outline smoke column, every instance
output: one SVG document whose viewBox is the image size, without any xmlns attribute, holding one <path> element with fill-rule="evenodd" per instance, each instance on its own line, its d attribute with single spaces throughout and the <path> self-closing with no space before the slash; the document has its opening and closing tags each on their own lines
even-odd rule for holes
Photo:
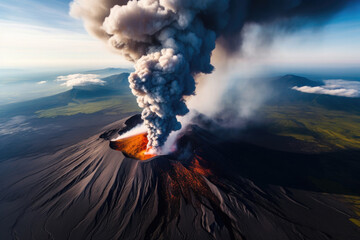
<svg viewBox="0 0 360 240">
<path fill-rule="evenodd" d="M 226 53 L 231 54 L 241 47 L 241 32 L 245 24 L 252 23 L 275 26 L 287 31 L 292 31 L 306 25 L 317 26 L 322 24 L 350 1 L 338 0 L 137 0 L 75 0 L 71 4 L 70 14 L 83 20 L 87 30 L 92 34 L 108 43 L 114 50 L 135 63 L 135 71 L 129 75 L 130 86 L 133 94 L 137 97 L 138 105 L 143 108 L 142 117 L 147 128 L 149 142 L 148 147 L 158 153 L 172 131 L 179 130 L 181 126 L 176 117 L 185 115 L 189 111 L 185 103 L 185 97 L 195 94 L 195 76 L 200 73 L 211 73 L 213 69 L 211 62 L 211 54 L 215 47 L 215 43 L 220 44 Z"/>
</svg>

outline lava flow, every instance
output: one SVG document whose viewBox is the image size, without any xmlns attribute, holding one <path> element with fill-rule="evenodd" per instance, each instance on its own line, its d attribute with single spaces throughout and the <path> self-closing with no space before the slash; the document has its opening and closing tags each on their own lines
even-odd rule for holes
<svg viewBox="0 0 360 240">
<path fill-rule="evenodd" d="M 201 157 L 197 155 L 195 155 L 193 161 L 192 161 L 190 166 L 189 167 L 190 170 L 206 177 L 207 177 L 213 174 L 212 173 L 210 169 L 205 166 L 206 165 L 206 161 Z"/>
<path fill-rule="evenodd" d="M 128 157 L 140 160 L 146 160 L 156 156 L 156 155 L 148 153 L 147 150 L 148 139 L 147 138 L 147 133 L 142 133 L 136 135 L 120 139 L 115 141 L 111 141 L 110 146 L 112 148 L 119 151 L 123 152 L 124 155 Z"/>
</svg>

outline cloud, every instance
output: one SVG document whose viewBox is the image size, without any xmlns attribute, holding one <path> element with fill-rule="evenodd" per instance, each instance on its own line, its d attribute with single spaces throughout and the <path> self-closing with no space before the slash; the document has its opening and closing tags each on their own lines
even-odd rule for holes
<svg viewBox="0 0 360 240">
<path fill-rule="evenodd" d="M 37 84 L 41 85 L 47 83 L 47 81 L 41 81 L 37 82 Z"/>
<path fill-rule="evenodd" d="M 93 74 L 72 74 L 65 76 L 61 76 L 57 77 L 56 81 L 63 82 L 61 85 L 69 87 L 77 86 L 94 85 L 104 85 L 105 83 L 105 81 L 99 79 L 99 75 Z"/>
<path fill-rule="evenodd" d="M 115 66 L 129 67 L 131 65 L 122 58 L 106 50 L 106 46 L 93 39 L 87 34 L 80 32 L 75 32 L 70 29 L 69 30 L 32 24 L 25 21 L 21 22 L 7 21 L 0 18 L 0 47 L 1 51 L 0 60 L 2 68 L 37 68 L 42 69 L 49 67 L 56 69 L 66 68 L 73 69 L 78 67 L 95 68 L 101 68 Z"/>
<path fill-rule="evenodd" d="M 36 130 L 35 128 L 31 127 L 27 121 L 27 118 L 24 116 L 16 116 L 11 118 L 7 121 L 3 122 L 0 123 L 0 136 L 5 135 L 9 135 L 21 132 L 32 131 Z"/>
<path fill-rule="evenodd" d="M 333 80 L 324 80 L 325 85 L 313 87 L 309 86 L 298 87 L 296 86 L 291 89 L 293 89 L 301 92 L 318 94 L 322 94 L 338 96 L 349 97 L 360 97 L 360 82 L 354 81 L 348 81 L 340 79 L 335 79 Z"/>
</svg>

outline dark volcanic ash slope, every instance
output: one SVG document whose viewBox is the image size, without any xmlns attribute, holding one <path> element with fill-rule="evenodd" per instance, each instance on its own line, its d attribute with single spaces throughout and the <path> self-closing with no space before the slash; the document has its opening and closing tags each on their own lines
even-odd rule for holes
<svg viewBox="0 0 360 240">
<path fill-rule="evenodd" d="M 191 126 L 180 139 L 178 152 L 168 156 L 160 156 L 148 161 L 140 161 L 124 157 L 122 153 L 110 148 L 109 139 L 121 129 L 136 122 L 136 116 L 126 122 L 122 120 L 108 127 L 104 134 L 94 136 L 75 145 L 50 155 L 40 155 L 22 159 L 14 159 L 1 163 L 0 209 L 2 218 L 0 226 L 1 239 L 257 239 L 360 239 L 360 229 L 348 220 L 355 214 L 335 196 L 278 187 L 258 187 L 251 181 L 238 176 L 236 169 L 232 164 L 233 160 L 241 160 L 241 153 L 236 150 L 230 154 L 234 159 L 229 160 L 218 150 L 216 137 L 197 126 Z"/>
</svg>

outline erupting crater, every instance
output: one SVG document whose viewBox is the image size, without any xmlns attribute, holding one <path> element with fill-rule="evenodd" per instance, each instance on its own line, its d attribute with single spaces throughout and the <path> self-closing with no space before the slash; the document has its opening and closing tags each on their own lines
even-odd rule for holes
<svg viewBox="0 0 360 240">
<path fill-rule="evenodd" d="M 157 156 L 148 152 L 147 145 L 148 144 L 147 133 L 142 133 L 140 134 L 139 134 L 123 138 L 113 141 L 110 142 L 110 146 L 112 149 L 120 151 L 127 157 L 133 158 L 139 160 L 147 160 L 151 158 Z"/>
</svg>

